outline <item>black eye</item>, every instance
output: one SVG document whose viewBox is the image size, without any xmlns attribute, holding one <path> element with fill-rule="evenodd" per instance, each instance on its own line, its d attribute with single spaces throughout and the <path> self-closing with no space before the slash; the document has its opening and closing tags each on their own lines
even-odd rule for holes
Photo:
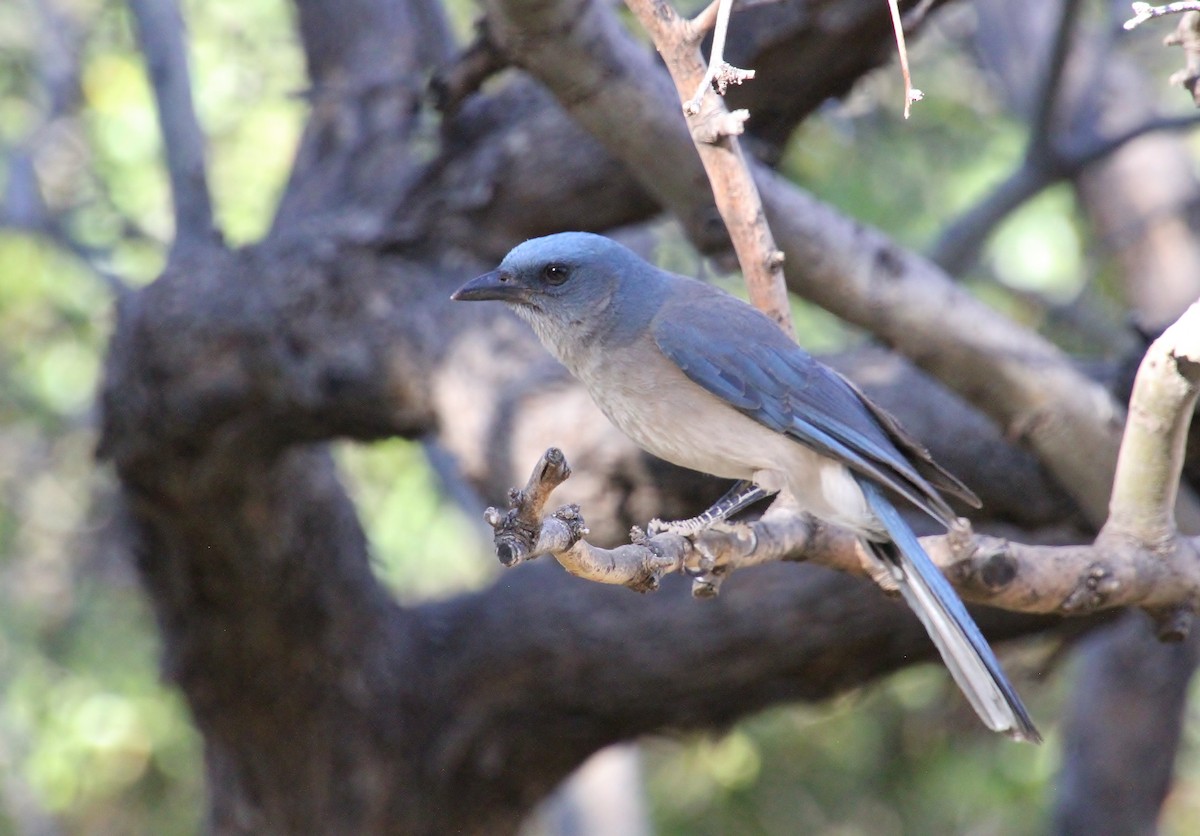
<svg viewBox="0 0 1200 836">
<path fill-rule="evenodd" d="M 570 277 L 569 269 L 565 265 L 559 264 L 549 264 L 543 270 L 543 277 L 546 283 L 552 285 L 557 286 L 562 284 Z"/>
</svg>

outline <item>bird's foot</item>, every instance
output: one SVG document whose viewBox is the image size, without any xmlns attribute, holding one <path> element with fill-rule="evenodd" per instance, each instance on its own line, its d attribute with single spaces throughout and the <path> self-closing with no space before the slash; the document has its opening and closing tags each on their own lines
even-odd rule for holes
<svg viewBox="0 0 1200 836">
<path fill-rule="evenodd" d="M 730 523 L 723 520 L 701 520 L 693 519 L 674 522 L 665 522 L 658 519 L 652 520 L 648 527 L 649 536 L 668 533 L 687 538 L 692 546 L 683 560 L 682 573 L 692 579 L 692 595 L 698 598 L 711 598 L 718 594 L 722 582 L 732 568 L 724 561 L 720 553 L 725 549 L 719 542 L 700 536 L 707 532 L 717 532 L 756 544 L 757 536 L 752 527 L 745 523 Z M 635 529 L 636 534 L 642 535 L 641 529 Z M 751 552 L 756 546 L 750 545 Z"/>
<path fill-rule="evenodd" d="M 664 521 L 658 518 L 652 519 L 647 526 L 647 533 L 652 537 L 661 534 L 673 534 L 689 538 L 698 533 L 720 524 L 720 521 L 712 518 L 705 518 L 701 516 L 675 521 Z"/>
<path fill-rule="evenodd" d="M 670 533 L 686 537 L 690 537 L 702 531 L 715 528 L 737 512 L 768 495 L 768 492 L 749 481 L 744 480 L 738 482 L 720 499 L 712 506 L 697 516 L 683 520 L 666 522 L 656 518 L 648 524 L 648 533 L 652 536 L 663 533 Z M 732 530 L 727 528 L 718 530 Z"/>
</svg>

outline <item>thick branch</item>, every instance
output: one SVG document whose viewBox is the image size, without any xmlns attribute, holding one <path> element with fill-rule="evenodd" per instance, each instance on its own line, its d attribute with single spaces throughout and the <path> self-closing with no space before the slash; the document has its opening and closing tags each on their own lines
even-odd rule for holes
<svg viewBox="0 0 1200 836">
<path fill-rule="evenodd" d="M 212 202 L 207 179 L 204 136 L 193 103 L 181 12 L 175 0 L 129 0 L 141 49 L 145 57 L 155 96 L 174 205 L 175 231 L 172 253 L 195 246 L 209 245 L 220 241 L 220 235 L 214 224 Z"/>
<path fill-rule="evenodd" d="M 1149 348 L 1138 372 L 1117 465 L 1107 529 L 1149 544 L 1169 546 L 1176 533 L 1175 507 L 1190 422 L 1200 387 L 1200 305 L 1198 301 Z"/>
</svg>

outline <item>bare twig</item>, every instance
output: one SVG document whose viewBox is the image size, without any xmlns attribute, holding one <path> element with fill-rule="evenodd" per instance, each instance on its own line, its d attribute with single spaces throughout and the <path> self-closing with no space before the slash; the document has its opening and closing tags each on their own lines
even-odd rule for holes
<svg viewBox="0 0 1200 836">
<path fill-rule="evenodd" d="M 700 114 L 702 99 L 710 87 L 723 96 L 729 84 L 740 84 L 755 77 L 754 71 L 734 67 L 724 60 L 723 53 L 727 36 L 729 19 L 734 0 L 716 0 L 689 23 L 690 37 L 698 43 L 703 34 L 709 27 L 710 21 L 715 20 L 713 31 L 713 40 L 707 69 L 692 98 L 684 103 L 683 107 L 685 115 L 694 116 Z"/>
<path fill-rule="evenodd" d="M 1183 2 L 1175 2 L 1157 6 L 1142 2 L 1132 2 L 1133 17 L 1126 21 L 1123 25 L 1126 30 L 1132 30 L 1144 22 L 1158 17 L 1200 10 L 1200 0 L 1183 0 Z"/>
<path fill-rule="evenodd" d="M 904 109 L 904 118 L 909 119 L 911 105 L 923 98 L 923 93 L 912 86 L 904 33 L 904 26 L 898 6 L 898 0 L 888 0 L 890 9 L 904 85 L 905 98 Z"/>
<path fill-rule="evenodd" d="M 1153 609 L 1175 607 L 1200 593 L 1200 539 L 1180 537 L 1168 563 L 1160 551 L 1134 541 L 1109 537 L 1090 545 L 1066 546 L 1026 545 L 990 536 L 956 533 L 922 538 L 922 543 L 965 599 L 1020 612 L 1082 615 L 1118 606 L 1140 606 Z M 567 506 L 549 515 L 521 542 L 521 561 L 550 554 L 574 575 L 596 582 L 623 585 L 642 592 L 656 590 L 663 575 L 681 572 L 693 577 L 693 591 L 699 598 L 716 594 L 721 581 L 736 569 L 779 560 L 805 560 L 859 576 L 874 577 L 854 534 L 821 524 L 790 508 L 773 508 L 758 521 L 702 532 L 689 538 L 663 533 L 647 539 L 635 528 L 633 543 L 606 550 L 581 539 L 562 518 L 563 512 L 578 517 L 578 508 Z M 491 508 L 487 520 L 495 527 L 497 550 L 503 562 L 515 531 L 503 526 L 503 515 Z"/>
<path fill-rule="evenodd" d="M 773 318 L 790 335 L 794 334 L 782 268 L 783 258 L 770 231 L 757 189 L 735 133 L 740 132 L 740 120 L 729 121 L 723 100 L 719 96 L 702 95 L 700 110 L 687 114 L 692 136 L 711 185 L 718 209 L 734 244 L 752 303 Z M 668 68 L 682 102 L 700 87 L 709 73 L 698 47 L 698 36 L 688 22 L 681 18 L 666 0 L 627 0 L 627 4 L 650 35 Z"/>
<path fill-rule="evenodd" d="M 204 137 L 193 105 L 182 17 L 176 0 L 129 0 L 140 45 L 146 60 L 155 96 L 174 203 L 175 231 L 172 254 L 195 245 L 210 245 L 219 241 L 220 237 L 215 225 L 205 163 Z"/>
</svg>

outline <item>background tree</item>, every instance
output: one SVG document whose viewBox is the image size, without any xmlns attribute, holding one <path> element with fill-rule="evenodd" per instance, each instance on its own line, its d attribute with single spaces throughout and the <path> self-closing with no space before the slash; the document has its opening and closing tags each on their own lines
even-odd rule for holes
<svg viewBox="0 0 1200 836">
<path fill-rule="evenodd" d="M 511 831 L 569 771 L 607 744 L 657 732 L 718 729 L 769 705 L 824 700 L 934 655 L 918 623 L 867 582 L 808 563 L 735 572 L 715 601 L 697 602 L 669 578 L 652 597 L 586 583 L 551 565 L 524 566 L 487 582 L 482 548 L 449 535 L 521 482 L 549 443 L 566 449 L 576 473 L 555 495 L 582 504 L 595 544 L 621 543 L 630 524 L 697 511 L 721 486 L 647 458 L 621 439 L 516 321 L 489 306 L 451 306 L 448 292 L 523 238 L 568 228 L 615 232 L 680 271 L 722 273 L 734 263 L 669 79 L 631 23 L 601 2 L 487 3 L 468 43 L 470 9 L 398 0 L 185 6 L 192 38 L 167 0 L 139 0 L 124 7 L 40 3 L 7 7 L 14 47 L 3 67 L 5 127 L 4 349 L 5 631 L 18 663 L 6 669 L 2 756 L 18 766 L 2 791 L 16 829 L 191 829 L 178 811 L 200 808 L 186 765 L 198 747 L 149 686 L 149 652 L 120 583 L 131 554 L 157 620 L 162 665 L 202 737 L 208 823 L 218 831 Z M 850 330 L 798 300 L 794 312 L 808 346 L 850 349 L 832 359 L 927 442 L 985 501 L 976 527 L 1027 545 L 1081 545 L 1052 555 L 1112 559 L 1094 535 L 1106 519 L 1124 402 L 1146 341 L 1123 311 L 1156 332 L 1198 296 L 1188 151 L 1171 132 L 1191 122 L 1145 109 L 1146 67 L 1162 60 L 1153 35 L 1115 41 L 1110 10 L 1078 4 L 905 4 L 911 36 L 923 32 L 917 82 L 930 97 L 902 124 L 894 72 L 869 73 L 895 50 L 886 5 L 871 0 L 760 5 L 735 15 L 725 56 L 758 75 L 728 98 L 751 113 L 744 142 L 795 293 L 863 330 Z M 1154 630 L 1182 639 L 1189 623 L 1186 571 L 1143 586 L 1064 571 L 1029 586 L 1021 550 L 998 548 L 955 563 L 963 592 L 1010 608 L 977 612 L 993 640 L 1037 635 L 1008 666 L 1047 674 L 1076 637 L 1089 632 L 1075 675 L 1055 690 L 1020 681 L 1051 741 L 1042 751 L 981 736 L 939 669 L 915 671 L 861 705 L 763 715 L 710 742 L 663 754 L 650 780 L 660 828 L 784 831 L 829 826 L 928 831 L 1001 820 L 1007 830 L 1043 828 L 1050 804 L 1063 831 L 1097 820 L 1117 833 L 1153 827 L 1170 783 L 1196 641 L 1159 645 Z M 329 441 L 419 440 L 437 478 L 424 477 L 411 444 L 338 453 L 357 481 L 355 506 L 340 479 Z M 380 553 L 436 555 L 421 565 L 395 559 L 390 592 L 371 565 L 361 514 Z M 108 331 L 99 420 L 84 397 Z M 1117 603 L 1146 604 L 1156 617 L 1089 615 Z M 167 177 L 147 166 L 159 148 L 147 101 L 153 93 Z M 1177 791 L 1165 821 L 1185 822 L 1195 797 Z M 1190 526 L 1198 506 L 1184 484 L 1177 519 Z M 916 366 L 863 342 L 862 331 L 907 354 Z M 1064 725 L 1052 692 L 1076 684 Z M 454 517 L 432 496 L 440 489 L 470 511 Z M 105 470 L 90 475 L 86 452 L 95 437 Z M 838 555 L 836 536 L 796 556 Z M 130 37 L 150 68 L 145 88 Z"/>
</svg>

